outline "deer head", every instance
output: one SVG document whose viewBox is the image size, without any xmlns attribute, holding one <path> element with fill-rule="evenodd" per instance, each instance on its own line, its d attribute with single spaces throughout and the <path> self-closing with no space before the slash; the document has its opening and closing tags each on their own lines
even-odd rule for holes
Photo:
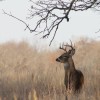
<svg viewBox="0 0 100 100">
<path fill-rule="evenodd" d="M 56 59 L 57 62 L 66 63 L 70 57 L 71 58 L 75 53 L 75 49 L 72 44 L 72 41 L 70 46 L 69 44 L 64 45 L 63 43 L 62 47 L 61 45 L 59 49 L 65 50 L 64 51 L 64 53 Z M 67 47 L 70 47 L 69 51 L 67 51 Z"/>
</svg>

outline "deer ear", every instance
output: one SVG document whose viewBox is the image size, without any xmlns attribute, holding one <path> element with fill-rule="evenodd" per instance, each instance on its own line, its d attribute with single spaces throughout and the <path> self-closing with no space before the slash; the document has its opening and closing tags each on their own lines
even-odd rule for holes
<svg viewBox="0 0 100 100">
<path fill-rule="evenodd" d="M 74 48 L 71 52 L 71 56 L 73 56 L 75 54 L 75 50 Z"/>
<path fill-rule="evenodd" d="M 74 55 L 75 53 L 75 49 L 71 50 L 68 51 L 70 57 Z"/>
</svg>

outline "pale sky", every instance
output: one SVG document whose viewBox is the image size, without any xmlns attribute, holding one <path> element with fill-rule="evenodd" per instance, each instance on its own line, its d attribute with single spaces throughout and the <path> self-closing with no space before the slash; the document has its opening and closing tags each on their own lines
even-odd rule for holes
<svg viewBox="0 0 100 100">
<path fill-rule="evenodd" d="M 49 39 L 43 40 L 40 39 L 40 36 L 34 36 L 34 33 L 30 33 L 28 30 L 24 31 L 25 27 L 25 25 L 17 20 L 13 18 L 3 14 L 3 13 L 2 9 L 9 13 L 11 12 L 13 15 L 27 22 L 28 24 L 29 22 L 32 23 L 34 26 L 34 22 L 30 22 L 30 20 L 26 20 L 26 16 L 27 18 L 29 13 L 28 9 L 30 8 L 31 4 L 29 1 L 30 0 L 5 0 L 1 2 L 0 3 L 0 43 L 11 41 L 20 41 L 25 40 L 30 42 L 34 44 L 35 43 L 44 43 L 44 42 L 48 44 L 49 46 L 49 42 L 51 38 L 51 36 Z M 100 32 L 96 34 L 94 33 L 100 29 L 100 14 L 99 12 L 95 12 L 91 10 L 87 11 L 81 12 L 70 13 L 70 20 L 69 22 L 65 22 L 61 24 L 58 31 L 54 41 L 52 44 L 55 43 L 60 43 L 64 41 L 69 41 L 70 39 L 74 40 L 78 38 L 83 36 L 85 37 L 94 38 L 92 39 L 97 39 L 100 34 Z"/>
</svg>

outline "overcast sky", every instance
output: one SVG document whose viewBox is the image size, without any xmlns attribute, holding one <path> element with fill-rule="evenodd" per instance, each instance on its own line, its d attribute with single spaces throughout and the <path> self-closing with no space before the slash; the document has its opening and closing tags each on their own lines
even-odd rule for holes
<svg viewBox="0 0 100 100">
<path fill-rule="evenodd" d="M 26 20 L 26 18 L 28 15 L 29 14 L 28 9 L 30 8 L 31 4 L 29 1 L 30 0 L 5 0 L 1 2 L 0 3 L 0 43 L 10 41 L 19 41 L 23 40 L 23 39 L 32 43 L 42 42 L 43 43 L 44 41 L 48 43 L 49 42 L 51 38 L 47 40 L 40 40 L 40 39 L 39 35 L 38 37 L 34 36 L 34 33 L 29 33 L 29 31 L 28 30 L 24 31 L 25 27 L 25 25 L 17 20 L 10 17 L 6 15 L 4 15 L 2 9 L 9 13 L 10 12 L 15 16 L 21 19 L 22 19 L 27 22 L 31 22 L 28 20 Z M 54 42 L 59 43 L 65 41 L 69 41 L 71 39 L 75 40 L 76 39 L 83 36 L 86 37 L 92 38 L 96 39 L 100 34 L 100 33 L 96 34 L 94 33 L 100 29 L 100 14 L 99 12 L 95 12 L 91 10 L 82 12 L 71 13 L 69 17 L 70 17 L 70 21 L 68 22 L 62 23 L 60 26 L 54 41 L 53 44 Z M 34 26 L 34 24 L 32 21 L 31 24 L 32 22 Z"/>
</svg>

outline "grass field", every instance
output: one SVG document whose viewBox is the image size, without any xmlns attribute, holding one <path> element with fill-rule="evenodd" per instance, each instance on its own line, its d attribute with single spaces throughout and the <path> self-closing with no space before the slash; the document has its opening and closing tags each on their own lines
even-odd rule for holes
<svg viewBox="0 0 100 100">
<path fill-rule="evenodd" d="M 51 51 L 47 50 L 39 52 L 38 51 L 35 47 L 29 46 L 27 42 L 23 42 L 17 43 L 9 42 L 4 44 L 0 44 L 0 100 L 65 100 L 65 95 L 66 95 L 65 91 L 64 80 L 64 71 L 63 64 L 58 63 L 54 60 L 63 52 L 60 49 Z M 76 53 L 73 58 L 77 69 L 79 69 L 84 73 L 85 81 L 84 86 L 82 92 L 78 95 L 69 95 L 70 100 L 100 100 L 100 41 L 89 41 L 81 40 L 77 42 L 76 43 Z"/>
</svg>

